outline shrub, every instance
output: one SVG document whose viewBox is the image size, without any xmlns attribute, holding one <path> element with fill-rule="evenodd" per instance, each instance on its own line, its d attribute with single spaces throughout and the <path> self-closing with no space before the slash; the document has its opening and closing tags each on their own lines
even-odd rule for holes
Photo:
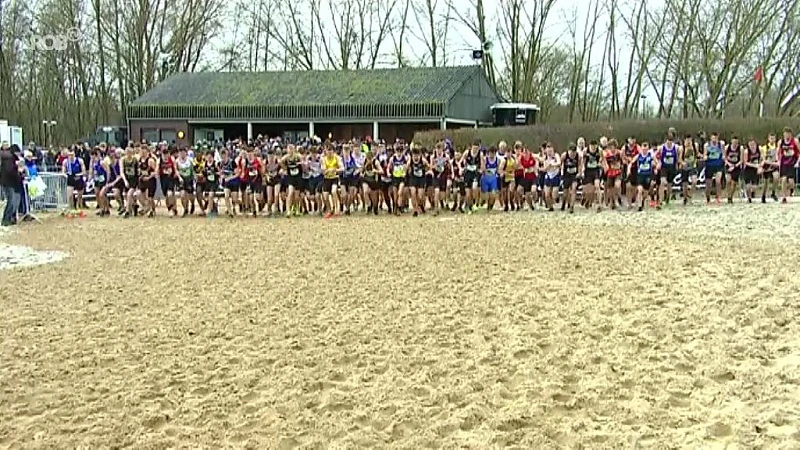
<svg viewBox="0 0 800 450">
<path fill-rule="evenodd" d="M 785 126 L 791 126 L 799 135 L 800 117 L 781 117 L 779 118 L 715 120 L 700 119 L 684 120 L 662 120 L 544 124 L 529 126 L 489 128 L 465 128 L 449 130 L 435 130 L 415 133 L 414 142 L 429 146 L 436 142 L 449 137 L 458 148 L 466 147 L 477 137 L 485 145 L 495 144 L 502 140 L 511 145 L 518 139 L 533 149 L 545 141 L 550 141 L 559 149 L 564 149 L 582 135 L 587 141 L 604 136 L 622 141 L 631 136 L 635 136 L 640 142 L 644 140 L 662 142 L 670 127 L 675 128 L 680 138 L 687 133 L 697 135 L 701 130 L 709 134 L 715 131 L 726 141 L 731 134 L 737 134 L 743 141 L 752 137 L 756 138 L 761 144 L 771 131 L 779 135 Z"/>
</svg>

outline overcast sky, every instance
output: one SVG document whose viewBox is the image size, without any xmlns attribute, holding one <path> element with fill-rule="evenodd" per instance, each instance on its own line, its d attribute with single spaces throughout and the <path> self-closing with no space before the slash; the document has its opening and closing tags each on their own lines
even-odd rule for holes
<svg viewBox="0 0 800 450">
<path fill-rule="evenodd" d="M 582 26 L 588 14 L 589 4 L 586 0 L 557 0 L 548 20 L 545 35 L 548 40 L 560 42 L 567 46 L 573 45 L 567 24 L 577 15 L 578 32 L 579 40 L 582 36 Z M 454 18 L 451 22 L 447 37 L 448 43 L 448 65 L 463 65 L 472 63 L 471 50 L 480 47 L 481 43 L 472 31 L 452 14 Z M 421 31 L 414 21 L 414 14 L 410 11 L 408 23 L 410 30 L 406 33 L 407 41 L 405 51 L 416 56 L 418 61 L 426 52 L 425 44 L 419 38 Z M 508 0 L 484 0 L 484 6 L 491 35 L 497 36 L 496 28 L 503 22 L 501 4 Z M 474 16 L 474 0 L 449 0 L 455 11 L 464 16 Z M 233 34 L 245 30 L 229 26 L 223 34 L 213 41 L 213 47 L 219 49 L 232 39 Z M 606 28 L 607 20 L 604 16 L 597 22 L 598 50 L 602 45 L 603 36 L 602 30 Z M 321 4 L 323 23 L 331 23 L 333 19 L 327 8 L 328 2 L 338 0 L 323 0 Z M 448 0 L 433 0 L 440 15 L 446 14 Z M 663 5 L 663 0 L 648 0 L 648 7 L 654 9 Z M 531 12 L 535 3 L 543 0 L 531 0 L 526 4 Z M 627 46 L 623 39 L 618 39 L 618 44 L 623 51 Z M 399 16 L 401 6 L 399 2 L 393 14 Z M 495 37 L 493 44 L 498 53 L 500 44 Z M 306 4 L 301 1 L 297 1 L 301 10 Z M 392 44 L 387 39 L 386 47 L 389 51 Z M 602 52 L 598 51 L 595 58 L 599 59 Z M 412 0 L 423 4 L 423 0 Z M 626 1 L 622 0 L 619 4 L 624 5 Z M 619 6 L 624 10 L 626 6 Z M 499 58 L 495 58 L 498 63 Z"/>
</svg>

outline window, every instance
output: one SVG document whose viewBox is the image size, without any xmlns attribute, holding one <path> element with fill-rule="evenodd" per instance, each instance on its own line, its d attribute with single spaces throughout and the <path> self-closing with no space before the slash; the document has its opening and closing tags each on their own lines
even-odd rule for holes
<svg viewBox="0 0 800 450">
<path fill-rule="evenodd" d="M 161 129 L 160 132 L 160 140 L 166 142 L 170 144 L 177 142 L 177 131 L 174 129 Z"/>
<path fill-rule="evenodd" d="M 141 140 L 149 142 L 155 142 L 159 141 L 159 130 L 154 128 L 142 128 L 141 131 L 141 137 L 140 135 Z"/>
</svg>

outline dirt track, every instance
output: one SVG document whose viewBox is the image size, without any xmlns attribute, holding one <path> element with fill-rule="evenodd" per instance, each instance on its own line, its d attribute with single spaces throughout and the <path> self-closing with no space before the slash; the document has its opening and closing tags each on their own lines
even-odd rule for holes
<svg viewBox="0 0 800 450">
<path fill-rule="evenodd" d="M 76 448 L 248 447 L 252 448 L 337 447 L 487 447 L 553 448 L 641 446 L 662 448 L 713 447 L 734 443 L 746 448 L 798 448 L 800 441 L 800 285 L 797 275 L 799 206 L 742 205 L 636 214 L 555 213 L 433 218 L 354 217 L 336 220 L 119 219 L 51 220 L 8 237 L 9 242 L 71 253 L 71 258 L 53 265 L 0 272 L 3 341 L 0 374 L 0 447 Z"/>
</svg>

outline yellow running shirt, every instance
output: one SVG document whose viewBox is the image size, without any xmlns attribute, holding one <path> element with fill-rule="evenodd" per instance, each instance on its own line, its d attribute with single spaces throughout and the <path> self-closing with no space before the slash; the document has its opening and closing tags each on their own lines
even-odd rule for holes
<svg viewBox="0 0 800 450">
<path fill-rule="evenodd" d="M 338 159 L 334 154 L 330 157 L 326 156 L 322 158 L 322 162 L 324 174 L 324 177 L 328 179 L 334 179 L 338 177 Z"/>
<path fill-rule="evenodd" d="M 778 163 L 777 148 L 777 144 L 773 145 L 767 144 L 760 147 L 762 155 L 762 160 L 767 162 L 771 162 Z"/>
<path fill-rule="evenodd" d="M 505 181 L 509 182 L 514 181 L 515 177 L 515 161 L 511 156 L 507 156 L 505 161 L 505 165 L 504 170 L 505 171 L 504 176 Z"/>
</svg>

